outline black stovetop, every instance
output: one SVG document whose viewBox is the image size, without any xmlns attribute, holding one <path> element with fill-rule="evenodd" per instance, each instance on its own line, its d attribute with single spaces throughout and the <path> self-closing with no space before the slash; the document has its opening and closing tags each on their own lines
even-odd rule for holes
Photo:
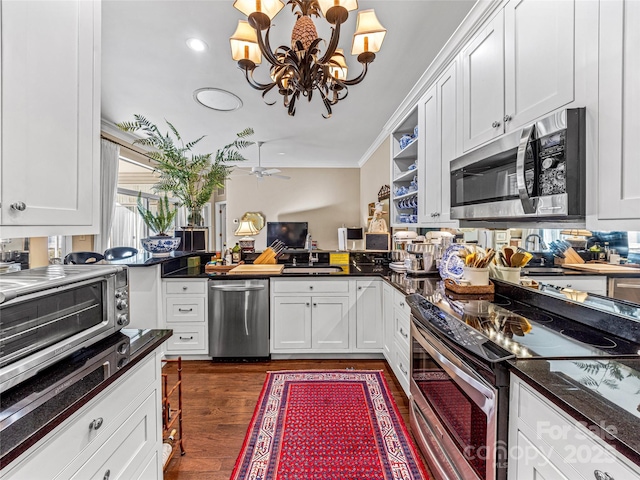
<svg viewBox="0 0 640 480">
<path fill-rule="evenodd" d="M 575 358 L 619 358 L 640 356 L 640 344 L 594 328 L 555 314 L 503 296 L 495 295 L 491 302 L 483 300 L 440 300 L 446 304 L 431 303 L 421 296 L 414 294 L 407 297 L 414 316 L 421 325 L 436 331 L 453 343 L 488 361 L 493 362 L 515 358 L 521 359 L 528 358 L 560 359 Z"/>
</svg>

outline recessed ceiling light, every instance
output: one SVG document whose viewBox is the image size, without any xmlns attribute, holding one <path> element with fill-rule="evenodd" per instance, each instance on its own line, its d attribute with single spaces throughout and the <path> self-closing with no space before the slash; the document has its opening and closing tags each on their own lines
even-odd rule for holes
<svg viewBox="0 0 640 480">
<path fill-rule="evenodd" d="M 202 88 L 194 91 L 194 100 L 204 106 L 217 111 L 233 111 L 243 107 L 243 102 L 239 97 L 228 91 L 216 88 Z"/>
<path fill-rule="evenodd" d="M 195 38 L 189 38 L 186 42 L 187 46 L 191 49 L 195 51 L 200 52 L 205 50 L 209 47 L 208 46 L 205 42 L 199 39 Z"/>
<path fill-rule="evenodd" d="M 285 152 L 278 152 L 278 155 L 285 155 Z"/>
</svg>

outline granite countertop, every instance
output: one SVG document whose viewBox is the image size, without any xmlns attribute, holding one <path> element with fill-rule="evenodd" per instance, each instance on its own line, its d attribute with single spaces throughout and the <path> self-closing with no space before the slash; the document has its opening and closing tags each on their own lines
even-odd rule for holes
<svg viewBox="0 0 640 480">
<path fill-rule="evenodd" d="M 581 422 L 589 429 L 628 458 L 640 465 L 640 359 L 628 359 L 612 360 L 608 359 L 548 360 L 534 359 L 511 361 L 512 371 L 528 383 L 572 417 Z"/>
<path fill-rule="evenodd" d="M 0 397 L 0 417 L 2 427 L 0 431 L 0 469 L 5 467 L 119 378 L 126 372 L 133 368 L 172 335 L 172 330 L 140 330 L 124 329 L 104 339 L 74 353 L 43 370 L 37 375 L 2 393 Z M 103 364 L 107 359 L 114 360 L 110 374 L 105 374 Z M 130 345 L 125 353 L 119 352 L 123 344 Z M 120 363 L 125 363 L 121 368 L 114 368 Z"/>
</svg>

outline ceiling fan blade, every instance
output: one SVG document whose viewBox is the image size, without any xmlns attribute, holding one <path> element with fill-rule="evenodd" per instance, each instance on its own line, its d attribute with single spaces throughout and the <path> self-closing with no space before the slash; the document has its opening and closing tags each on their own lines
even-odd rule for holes
<svg viewBox="0 0 640 480">
<path fill-rule="evenodd" d="M 271 175 L 276 174 L 281 172 L 281 170 L 277 169 L 266 169 L 261 172 L 266 175 Z"/>
<path fill-rule="evenodd" d="M 270 175 L 273 177 L 287 180 L 291 178 L 290 176 L 274 174 Z"/>
</svg>

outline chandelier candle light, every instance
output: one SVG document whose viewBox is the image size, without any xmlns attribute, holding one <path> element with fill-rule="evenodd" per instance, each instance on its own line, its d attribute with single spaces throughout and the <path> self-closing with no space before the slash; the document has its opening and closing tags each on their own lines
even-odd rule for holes
<svg viewBox="0 0 640 480">
<path fill-rule="evenodd" d="M 352 53 L 363 66 L 361 74 L 351 80 L 347 80 L 347 67 L 343 50 L 338 48 L 341 24 L 347 20 L 349 12 L 358 8 L 357 0 L 288 0 L 298 18 L 292 32 L 291 47 L 281 46 L 274 51 L 270 48 L 269 35 L 272 20 L 285 5 L 281 0 L 235 0 L 234 7 L 249 17 L 247 21 L 240 20 L 237 28 L 230 40 L 233 60 L 237 61 L 249 84 L 255 89 L 262 91 L 262 97 L 276 87 L 281 95 L 290 116 L 295 115 L 297 101 L 301 95 L 311 101 L 313 91 L 317 90 L 326 109 L 325 119 L 332 115 L 332 107 L 348 95 L 348 86 L 359 84 L 365 77 L 370 63 L 374 61 L 376 52 L 380 50 L 386 30 L 379 22 L 373 9 L 358 12 L 356 31 L 353 36 Z M 323 17 L 332 25 L 331 37 L 326 50 L 322 55 L 319 46 L 324 40 L 319 37 L 311 16 Z M 259 83 L 252 76 L 263 55 L 270 65 L 271 83 Z"/>
</svg>

